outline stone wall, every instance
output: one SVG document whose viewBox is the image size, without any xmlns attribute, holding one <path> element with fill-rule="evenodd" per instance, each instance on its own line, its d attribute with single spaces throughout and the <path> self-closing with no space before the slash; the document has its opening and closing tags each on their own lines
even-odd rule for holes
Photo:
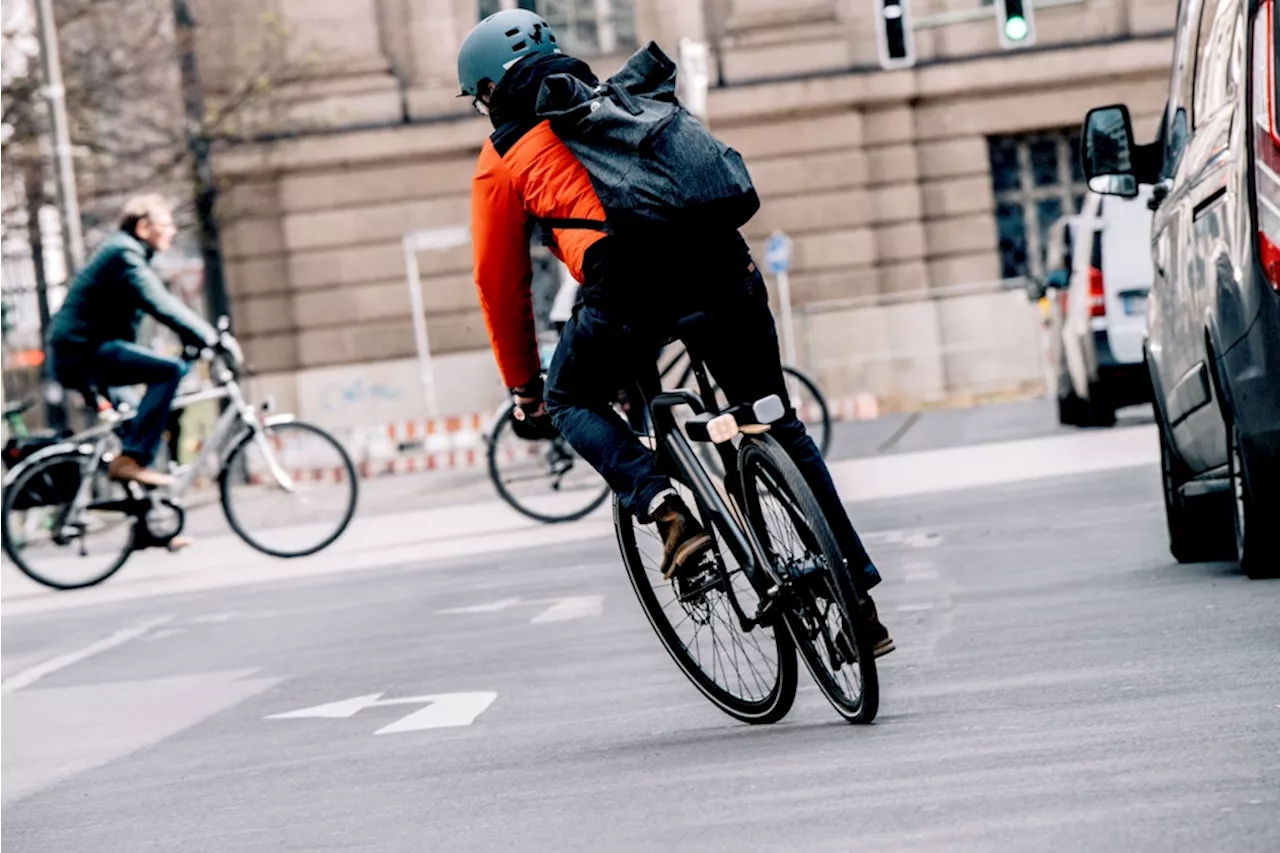
<svg viewBox="0 0 1280 853">
<path fill-rule="evenodd" d="M 858 0 L 637 0 L 640 40 L 657 36 L 673 53 L 681 36 L 720 38 L 721 85 L 709 93 L 709 124 L 744 154 L 763 195 L 762 211 L 744 230 L 758 251 L 773 228 L 791 232 L 797 249 L 791 287 L 811 341 L 797 349 L 829 386 L 851 393 L 867 389 L 909 403 L 1004 381 L 998 360 L 1029 357 L 1022 341 L 999 356 L 956 355 L 955 342 L 990 340 L 988 303 L 1002 319 L 1013 309 L 1009 298 L 958 304 L 929 299 L 929 293 L 1000 277 L 986 137 L 1077 125 L 1091 105 L 1126 101 L 1134 111 L 1139 136 L 1151 134 L 1164 102 L 1175 0 L 1088 0 L 1037 9 L 1038 47 L 1022 52 L 1000 52 L 992 18 L 917 30 L 919 66 L 890 74 L 877 70 L 871 6 Z M 235 0 L 210 7 L 243 29 L 266 14 L 284 22 L 300 61 L 322 54 L 312 81 L 280 92 L 268 117 L 290 136 L 234 149 L 218 159 L 218 171 L 227 184 L 225 246 L 237 325 L 263 382 L 319 419 L 338 417 L 316 402 L 330 377 L 403 373 L 415 351 L 401 240 L 409 230 L 468 224 L 468 178 L 488 125 L 454 97 L 453 48 L 474 20 L 474 0 Z M 432 350 L 466 378 L 440 397 L 445 410 L 467 410 L 501 394 L 492 365 L 473 354 L 486 344 L 465 248 L 419 256 Z M 881 360 L 892 360 L 899 337 L 942 354 L 940 362 L 904 372 L 876 368 L 866 340 L 880 340 Z M 916 0 L 912 12 L 918 23 L 980 8 L 978 0 Z M 856 316 L 805 307 L 848 298 L 864 301 Z M 622 61 L 615 55 L 590 60 L 604 74 Z M 919 294 L 922 306 L 900 305 L 903 294 Z"/>
</svg>

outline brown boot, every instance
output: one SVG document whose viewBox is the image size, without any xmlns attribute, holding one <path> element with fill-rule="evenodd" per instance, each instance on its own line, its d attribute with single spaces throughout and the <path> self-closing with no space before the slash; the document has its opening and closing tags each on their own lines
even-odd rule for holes
<svg viewBox="0 0 1280 853">
<path fill-rule="evenodd" d="M 659 534 L 664 544 L 664 550 L 661 568 L 664 579 L 670 579 L 686 565 L 694 565 L 711 544 L 711 538 L 679 497 L 667 497 L 653 515 Z"/>
<path fill-rule="evenodd" d="M 134 458 L 125 454 L 121 454 L 112 459 L 108 466 L 108 474 L 112 479 L 123 482 L 135 482 L 148 487 L 159 488 L 171 486 L 174 482 L 174 477 L 144 467 Z"/>
<path fill-rule="evenodd" d="M 870 595 L 864 594 L 860 598 L 859 603 L 867 622 L 874 657 L 878 658 L 895 650 L 896 646 L 887 629 L 880 620 L 875 604 Z"/>
</svg>

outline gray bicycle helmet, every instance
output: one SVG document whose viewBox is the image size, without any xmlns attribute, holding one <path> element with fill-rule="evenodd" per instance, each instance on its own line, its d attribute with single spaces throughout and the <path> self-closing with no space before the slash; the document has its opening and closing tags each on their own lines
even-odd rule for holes
<svg viewBox="0 0 1280 853">
<path fill-rule="evenodd" d="M 462 95 L 473 97 L 480 95 L 480 84 L 486 80 L 495 85 L 516 61 L 531 55 L 561 53 L 554 32 L 540 15 L 524 9 L 511 9 L 498 12 L 482 20 L 465 38 L 458 53 L 458 74 Z"/>
</svg>

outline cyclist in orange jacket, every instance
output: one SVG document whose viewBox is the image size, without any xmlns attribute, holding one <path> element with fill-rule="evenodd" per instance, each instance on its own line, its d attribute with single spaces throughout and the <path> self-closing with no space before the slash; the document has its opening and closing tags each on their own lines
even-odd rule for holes
<svg viewBox="0 0 1280 853">
<path fill-rule="evenodd" d="M 763 280 L 738 230 L 712 225 L 679 227 L 635 219 L 610 220 L 587 171 L 536 109 L 542 81 L 550 75 L 568 74 L 593 87 L 599 82 L 586 64 L 561 52 L 552 28 L 536 13 L 515 8 L 487 17 L 466 37 L 458 56 L 460 87 L 495 128 L 482 147 L 472 187 L 472 222 L 476 281 L 491 343 L 503 381 L 514 396 L 528 428 L 559 431 L 604 478 L 638 520 L 655 523 L 664 544 L 663 575 L 670 578 L 695 562 L 711 545 L 709 536 L 658 468 L 655 457 L 610 406 L 618 389 L 655 378 L 655 355 L 680 318 L 699 311 L 706 317 L 691 341 L 730 400 L 754 400 L 773 394 L 788 399 L 781 369 L 777 333 Z M 848 563 L 870 624 L 876 656 L 895 648 L 867 592 L 881 579 L 847 516 L 822 457 L 792 408 L 771 426 L 771 434 L 791 454 L 819 501 Z M 541 376 L 531 297 L 530 228 L 537 221 L 551 249 L 581 285 L 579 302 L 562 335 L 545 382 Z"/>
</svg>

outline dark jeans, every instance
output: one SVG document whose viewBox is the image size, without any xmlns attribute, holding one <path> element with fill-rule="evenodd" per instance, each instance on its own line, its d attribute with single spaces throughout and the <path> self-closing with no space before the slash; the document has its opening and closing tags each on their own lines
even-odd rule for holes
<svg viewBox="0 0 1280 853">
<path fill-rule="evenodd" d="M 121 426 L 120 431 L 123 442 L 123 452 L 145 466 L 153 462 L 164 434 L 171 405 L 187 369 L 186 362 L 164 356 L 132 343 L 121 341 L 110 341 L 91 353 L 64 353 L 54 349 L 54 370 L 59 382 L 66 387 L 82 390 L 91 384 L 96 390 L 141 384 L 147 385 L 146 392 L 136 404 L 136 416 Z M 112 393 L 113 400 L 125 395 Z"/>
<path fill-rule="evenodd" d="M 579 454 L 601 473 L 623 503 L 635 516 L 646 520 L 648 507 L 660 492 L 671 487 L 669 479 L 659 471 L 655 455 L 642 445 L 632 430 L 610 405 L 619 390 L 655 374 L 654 357 L 673 323 L 695 311 L 705 311 L 707 319 L 685 343 L 705 361 L 713 377 L 732 402 L 754 401 L 773 393 L 788 399 L 781 367 L 777 333 L 763 280 L 745 255 L 727 260 L 738 270 L 728 282 L 701 287 L 692 282 L 651 292 L 649 306 L 663 305 L 656 313 L 587 299 L 566 325 L 549 371 L 545 397 L 554 424 Z M 772 425 L 770 433 L 793 458 L 815 495 L 849 563 L 856 585 L 864 592 L 881 581 L 843 506 L 820 452 L 792 408 L 782 419 Z"/>
</svg>

